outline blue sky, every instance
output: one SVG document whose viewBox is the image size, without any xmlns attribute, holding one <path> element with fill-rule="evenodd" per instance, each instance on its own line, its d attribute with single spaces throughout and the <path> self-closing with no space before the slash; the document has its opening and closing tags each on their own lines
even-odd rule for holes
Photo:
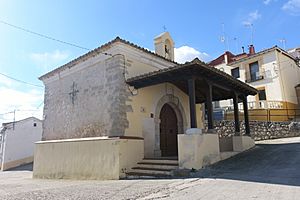
<svg viewBox="0 0 300 200">
<path fill-rule="evenodd" d="M 42 1 L 34 0 L 23 1 L 11 0 L 0 0 L 0 20 L 68 42 L 74 43 L 87 48 L 92 49 L 118 36 L 151 50 L 153 49 L 153 38 L 163 31 L 164 25 L 175 40 L 177 60 L 181 62 L 191 59 L 197 56 L 206 61 L 214 58 L 228 49 L 234 53 L 241 53 L 241 46 L 247 47 L 251 42 L 251 29 L 248 24 L 253 24 L 254 35 L 253 42 L 257 50 L 268 48 L 275 45 L 283 46 L 279 39 L 285 39 L 287 48 L 292 48 L 300 45 L 299 37 L 300 23 L 300 0 L 271 0 L 195 1 L 174 1 L 169 0 L 159 1 L 123 0 L 95 1 L 91 0 L 79 1 L 46 0 Z M 22 31 L 0 23 L 0 72 L 34 84 L 43 85 L 37 77 L 73 59 L 87 51 L 49 40 Z M 33 87 L 16 82 L 0 75 L 0 114 L 17 109 L 16 115 L 17 119 L 30 115 L 41 116 L 43 96 L 43 88 Z M 0 122 L 13 120 L 13 114 L 0 115 Z M 220 39 L 224 35 L 227 41 L 223 44 Z"/>
</svg>

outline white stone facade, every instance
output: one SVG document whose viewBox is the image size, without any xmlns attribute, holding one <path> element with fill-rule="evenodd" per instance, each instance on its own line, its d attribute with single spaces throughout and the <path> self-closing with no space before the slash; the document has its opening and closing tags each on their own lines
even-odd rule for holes
<svg viewBox="0 0 300 200">
<path fill-rule="evenodd" d="M 45 85 L 45 97 L 43 135 L 43 140 L 105 136 L 121 136 L 125 135 L 125 130 L 129 125 L 127 117 L 127 113 L 132 111 L 132 107 L 128 105 L 131 101 L 130 96 L 131 96 L 130 89 L 125 82 L 126 78 L 156 70 L 172 66 L 174 63 L 150 54 L 120 42 L 116 42 L 106 51 L 109 55 L 99 54 L 77 63 L 73 66 L 60 71 L 48 77 L 42 79 Z"/>
</svg>

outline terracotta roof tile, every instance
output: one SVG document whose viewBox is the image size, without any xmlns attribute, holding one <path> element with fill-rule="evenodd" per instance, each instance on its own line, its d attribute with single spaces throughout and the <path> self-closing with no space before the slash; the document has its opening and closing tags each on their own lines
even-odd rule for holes
<svg viewBox="0 0 300 200">
<path fill-rule="evenodd" d="M 272 51 L 276 50 L 283 53 L 285 55 L 294 60 L 296 59 L 294 58 L 287 52 L 276 45 L 272 47 L 271 48 L 265 49 L 252 55 L 246 54 L 248 55 L 247 57 L 243 57 L 238 60 L 237 60 L 233 62 L 229 63 L 229 65 L 233 65 L 244 61 L 249 59 L 254 58 L 258 56 L 262 55 L 266 53 L 272 52 Z"/>
</svg>

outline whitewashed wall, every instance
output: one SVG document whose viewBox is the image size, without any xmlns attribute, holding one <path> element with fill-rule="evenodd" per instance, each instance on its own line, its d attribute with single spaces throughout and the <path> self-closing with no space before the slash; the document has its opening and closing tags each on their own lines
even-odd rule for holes
<svg viewBox="0 0 300 200">
<path fill-rule="evenodd" d="M 29 160 L 33 161 L 34 143 L 41 140 L 42 134 L 42 122 L 35 118 L 29 118 L 15 123 L 14 127 L 13 129 L 13 124 L 9 124 L 5 132 L 4 139 L 3 152 L 2 169 L 13 167 L 23 163 L 23 159 L 25 163 Z M 33 126 L 35 122 L 36 126 Z"/>
</svg>

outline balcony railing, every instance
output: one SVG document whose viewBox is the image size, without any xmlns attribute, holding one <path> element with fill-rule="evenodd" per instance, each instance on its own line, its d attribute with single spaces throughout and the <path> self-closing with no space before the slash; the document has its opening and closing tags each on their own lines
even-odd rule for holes
<svg viewBox="0 0 300 200">
<path fill-rule="evenodd" d="M 279 101 L 272 101 L 260 100 L 262 101 L 258 101 L 248 102 L 248 108 L 251 109 L 283 109 L 283 102 Z"/>
<path fill-rule="evenodd" d="M 260 71 L 256 72 L 252 73 L 254 72 L 246 72 L 246 81 L 245 79 L 246 83 L 248 83 L 253 82 L 264 79 L 265 77 L 265 71 L 264 69 L 260 69 Z"/>
<path fill-rule="evenodd" d="M 284 107 L 284 105 L 282 101 L 268 101 L 262 100 L 260 101 L 252 101 L 248 102 L 248 107 L 249 111 L 251 109 L 283 109 Z M 231 106 L 222 107 L 222 109 L 227 110 L 232 110 L 234 109 L 233 105 L 229 105 Z M 239 110 L 243 110 L 243 103 L 240 103 L 238 104 Z"/>
</svg>

